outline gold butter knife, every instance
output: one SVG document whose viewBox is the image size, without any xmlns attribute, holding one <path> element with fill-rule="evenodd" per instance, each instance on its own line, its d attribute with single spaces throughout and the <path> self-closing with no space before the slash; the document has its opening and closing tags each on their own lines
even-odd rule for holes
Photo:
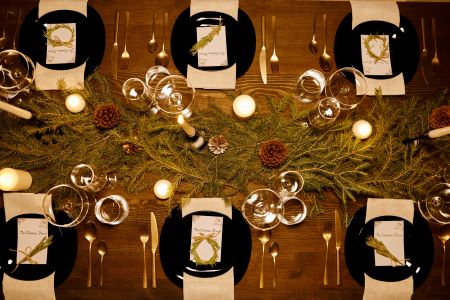
<svg viewBox="0 0 450 300">
<path fill-rule="evenodd" d="M 113 48 L 112 46 L 111 59 L 112 71 L 114 79 L 117 79 L 118 50 L 118 35 L 119 19 L 119 15 L 120 15 L 119 11 L 116 11 L 115 18 L 115 24 L 114 41 Z"/>
<path fill-rule="evenodd" d="M 265 16 L 261 16 L 261 25 L 262 43 L 262 47 L 260 53 L 259 59 L 260 69 L 262 80 L 264 84 L 267 84 L 267 59 L 266 55 L 265 36 Z"/>
<path fill-rule="evenodd" d="M 152 288 L 156 288 L 156 280 L 155 263 L 156 265 L 155 256 L 158 245 L 159 238 L 158 237 L 158 229 L 156 220 L 155 216 L 153 212 L 151 212 L 151 240 L 152 246 L 151 244 L 152 256 Z"/>
<path fill-rule="evenodd" d="M 340 261 L 340 252 L 342 237 L 342 228 L 341 219 L 338 211 L 336 208 L 335 213 L 335 223 L 336 239 L 337 267 L 337 285 L 340 285 L 341 283 Z"/>
</svg>

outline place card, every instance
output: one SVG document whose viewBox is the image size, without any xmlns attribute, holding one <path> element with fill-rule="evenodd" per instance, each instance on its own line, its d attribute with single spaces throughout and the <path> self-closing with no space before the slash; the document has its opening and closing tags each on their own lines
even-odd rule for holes
<svg viewBox="0 0 450 300">
<path fill-rule="evenodd" d="M 382 242 L 386 247 L 398 260 L 403 262 L 405 261 L 404 248 L 404 220 L 400 220 L 396 221 L 374 221 L 374 238 Z M 375 266 L 394 266 L 395 263 L 390 259 L 384 256 L 378 254 L 374 250 L 375 256 Z"/>
<path fill-rule="evenodd" d="M 18 218 L 17 221 L 18 232 L 17 239 L 17 251 L 18 249 L 16 260 L 18 263 L 25 255 L 21 251 L 28 253 L 33 249 L 41 242 L 43 238 L 48 236 L 48 223 L 46 219 L 40 218 Z M 47 264 L 47 248 L 33 255 L 32 260 L 39 264 Z M 22 264 L 29 264 L 31 263 L 25 260 Z"/>
<path fill-rule="evenodd" d="M 227 50 L 226 33 L 226 27 L 222 24 L 218 35 L 215 35 L 213 39 L 201 49 L 198 50 L 198 67 L 204 67 L 228 66 Z M 197 42 L 210 33 L 213 27 L 209 26 L 202 27 L 197 27 Z"/>
<path fill-rule="evenodd" d="M 45 25 L 47 29 L 46 33 L 47 41 L 46 64 L 56 64 L 75 63 L 76 57 L 76 23 L 63 23 L 61 24 L 47 24 Z"/>
<path fill-rule="evenodd" d="M 190 260 L 197 263 L 194 257 L 192 250 L 195 250 L 200 259 L 206 261 L 210 260 L 216 252 L 217 256 L 214 262 L 220 262 L 221 260 L 222 237 L 223 227 L 223 217 L 215 216 L 193 215 L 192 218 L 191 246 Z M 219 247 L 215 250 L 211 243 L 211 239 Z"/>
<path fill-rule="evenodd" d="M 388 35 L 361 35 L 361 47 L 363 70 L 364 75 L 392 75 L 392 70 L 390 54 L 389 37 Z"/>
</svg>

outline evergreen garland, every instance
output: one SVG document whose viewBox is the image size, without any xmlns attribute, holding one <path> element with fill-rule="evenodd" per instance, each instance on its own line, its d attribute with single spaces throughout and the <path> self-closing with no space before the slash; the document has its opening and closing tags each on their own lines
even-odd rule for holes
<svg viewBox="0 0 450 300">
<path fill-rule="evenodd" d="M 55 92 L 32 91 L 32 100 L 24 102 L 24 108 L 33 111 L 39 122 L 28 122 L 1 111 L 3 123 L 0 129 L 0 165 L 31 171 L 34 179 L 31 192 L 44 192 L 54 185 L 69 181 L 69 173 L 76 164 L 83 163 L 98 165 L 115 171 L 118 177 L 118 183 L 131 193 L 152 188 L 154 181 L 147 178 L 149 174 L 170 179 L 175 189 L 181 197 L 199 196 L 228 197 L 239 193 L 248 194 L 249 182 L 271 187 L 271 177 L 283 170 L 298 170 L 305 179 L 304 192 L 321 195 L 323 191 L 333 191 L 346 209 L 348 199 L 355 200 L 357 195 L 379 197 L 420 199 L 433 184 L 439 181 L 445 167 L 442 163 L 450 161 L 450 138 L 446 137 L 424 142 L 418 147 L 401 144 L 403 139 L 412 135 L 428 131 L 428 117 L 432 109 L 444 104 L 448 104 L 446 91 L 430 99 L 415 97 L 389 99 L 381 96 L 374 99 L 372 110 L 354 110 L 345 117 L 341 116 L 332 126 L 321 130 L 301 126 L 307 112 L 297 110 L 296 100 L 290 95 L 280 99 L 268 99 L 270 113 L 257 113 L 249 121 L 240 121 L 213 105 L 202 111 L 197 111 L 189 122 L 198 130 L 204 131 L 206 137 L 223 134 L 228 142 L 228 151 L 216 156 L 207 150 L 197 152 L 185 145 L 185 135 L 176 121 L 126 106 L 122 100 L 114 97 L 105 78 L 95 75 L 86 81 L 86 90 L 78 91 L 86 100 L 88 106 L 79 114 L 70 113 L 64 106 L 64 98 L 73 91 L 68 90 Z M 288 158 L 278 169 L 271 169 L 261 164 L 258 155 L 259 144 L 272 139 L 280 139 L 288 149 Z M 121 121 L 114 129 L 100 130 L 94 126 L 92 115 L 97 105 L 113 101 L 121 110 Z M 371 123 L 374 129 L 372 136 L 363 141 L 353 138 L 351 127 L 357 119 L 365 119 Z M 131 143 L 141 150 L 130 156 L 122 148 L 123 143 Z M 168 202 L 169 210 L 174 204 L 170 198 Z M 177 189 L 182 182 L 184 189 Z"/>
</svg>

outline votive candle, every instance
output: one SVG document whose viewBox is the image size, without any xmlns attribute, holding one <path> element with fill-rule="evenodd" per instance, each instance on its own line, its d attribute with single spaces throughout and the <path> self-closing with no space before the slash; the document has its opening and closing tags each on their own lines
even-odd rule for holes
<svg viewBox="0 0 450 300">
<path fill-rule="evenodd" d="M 172 186 L 171 182 L 165 179 L 160 179 L 162 180 L 158 180 L 155 184 L 153 190 L 156 197 L 163 200 L 167 199 L 171 196 L 172 190 Z"/>
<path fill-rule="evenodd" d="M 26 171 L 10 168 L 3 168 L 0 172 L 0 189 L 4 191 L 21 191 L 26 190 L 30 188 L 32 183 L 32 177 L 30 173 Z"/>
<path fill-rule="evenodd" d="M 254 99 L 251 96 L 247 95 L 241 95 L 237 97 L 236 97 L 233 103 L 233 110 L 236 115 L 237 116 L 242 119 L 246 119 L 252 116 L 255 110 L 256 106 Z"/>
<path fill-rule="evenodd" d="M 182 127 L 185 132 L 189 137 L 193 137 L 195 134 L 195 128 L 189 125 L 182 115 L 180 114 L 178 117 L 177 121 L 180 126 Z"/>
<path fill-rule="evenodd" d="M 353 135 L 357 138 L 362 140 L 367 138 L 371 135 L 372 131 L 372 127 L 370 123 L 368 121 L 364 120 L 357 120 L 359 121 L 355 122 L 352 128 Z"/>
<path fill-rule="evenodd" d="M 75 93 L 68 96 L 67 96 L 65 101 L 65 105 L 68 110 L 73 113 L 78 113 L 82 111 L 85 107 L 86 106 L 86 102 L 82 96 L 79 94 Z"/>
</svg>

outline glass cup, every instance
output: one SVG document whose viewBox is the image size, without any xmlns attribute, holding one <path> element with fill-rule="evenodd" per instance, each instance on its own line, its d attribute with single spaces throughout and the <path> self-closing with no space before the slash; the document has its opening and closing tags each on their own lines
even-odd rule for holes
<svg viewBox="0 0 450 300">
<path fill-rule="evenodd" d="M 129 207 L 128 203 L 125 198 L 119 195 L 111 195 L 98 200 L 95 206 L 95 215 L 98 220 L 103 223 L 110 225 L 117 225 L 123 222 L 127 218 L 129 211 Z"/>
<path fill-rule="evenodd" d="M 303 73 L 298 79 L 296 83 L 295 90 L 295 95 L 301 103 L 310 103 L 315 101 L 319 99 L 321 94 L 325 87 L 326 81 L 324 75 L 319 71 L 314 69 L 310 69 Z"/>
<path fill-rule="evenodd" d="M 33 62 L 29 57 L 18 51 L 11 49 L 0 52 L 0 95 L 8 99 L 14 98 L 18 94 L 24 91 L 28 91 L 35 78 L 35 66 Z"/>
<path fill-rule="evenodd" d="M 434 186 L 428 193 L 426 198 L 422 199 L 418 202 L 418 206 L 419 210 L 423 216 L 426 220 L 432 223 L 443 224 L 450 224 L 450 183 L 439 183 Z"/>
<path fill-rule="evenodd" d="M 187 79 L 182 76 L 176 75 L 169 75 L 160 80 L 155 88 L 154 97 L 154 101 L 157 109 L 167 116 L 177 118 L 181 113 L 185 118 L 189 118 L 192 114 L 192 106 L 195 95 L 195 89 L 188 83 Z"/>
<path fill-rule="evenodd" d="M 282 198 L 287 197 L 295 196 L 299 191 L 301 191 L 304 185 L 304 180 L 301 174 L 295 171 L 286 171 L 281 173 L 275 178 L 274 183 L 274 189 Z"/>
<path fill-rule="evenodd" d="M 327 97 L 332 97 L 339 101 L 341 110 L 348 110 L 353 109 L 365 99 L 368 88 L 366 80 L 363 74 L 357 69 L 350 67 L 346 67 L 337 70 L 329 77 L 326 84 L 325 93 Z"/>
<path fill-rule="evenodd" d="M 108 188 L 112 188 L 117 182 L 117 178 L 114 172 L 109 172 L 101 170 L 95 166 L 84 164 L 80 164 L 75 166 L 71 173 L 70 177 L 72 182 L 76 187 L 93 192 L 98 192 L 104 189 Z"/>
<path fill-rule="evenodd" d="M 335 121 L 338 116 L 340 112 L 340 103 L 334 98 L 330 97 L 326 97 L 316 102 L 312 110 L 309 111 L 308 115 L 309 125 L 318 128 L 323 128 L 329 125 Z"/>
<path fill-rule="evenodd" d="M 301 222 L 306 218 L 307 212 L 307 208 L 304 202 L 300 198 L 293 196 L 288 196 L 279 200 L 282 202 L 284 210 L 282 214 L 280 209 L 279 213 L 278 211 L 277 217 L 280 221 L 282 223 L 286 225 L 293 225 L 297 224 Z"/>
<path fill-rule="evenodd" d="M 90 200 L 93 200 L 93 195 L 85 191 L 66 184 L 62 184 L 53 187 L 44 195 L 42 207 L 44 216 L 50 224 L 60 227 L 72 227 L 77 225 L 84 220 L 88 212 Z"/>
<path fill-rule="evenodd" d="M 149 90 L 147 86 L 143 81 L 138 78 L 129 78 L 123 83 L 122 88 L 122 92 L 128 101 L 128 104 L 134 107 L 139 109 L 143 109 L 148 106 L 147 102 L 149 98 Z"/>
<path fill-rule="evenodd" d="M 253 227 L 259 230 L 269 230 L 277 226 L 281 222 L 276 215 L 283 215 L 283 205 L 279 205 L 281 204 L 279 195 L 271 189 L 258 189 L 249 194 L 244 202 L 242 206 L 242 212 L 244 217 L 249 224 Z"/>
</svg>

